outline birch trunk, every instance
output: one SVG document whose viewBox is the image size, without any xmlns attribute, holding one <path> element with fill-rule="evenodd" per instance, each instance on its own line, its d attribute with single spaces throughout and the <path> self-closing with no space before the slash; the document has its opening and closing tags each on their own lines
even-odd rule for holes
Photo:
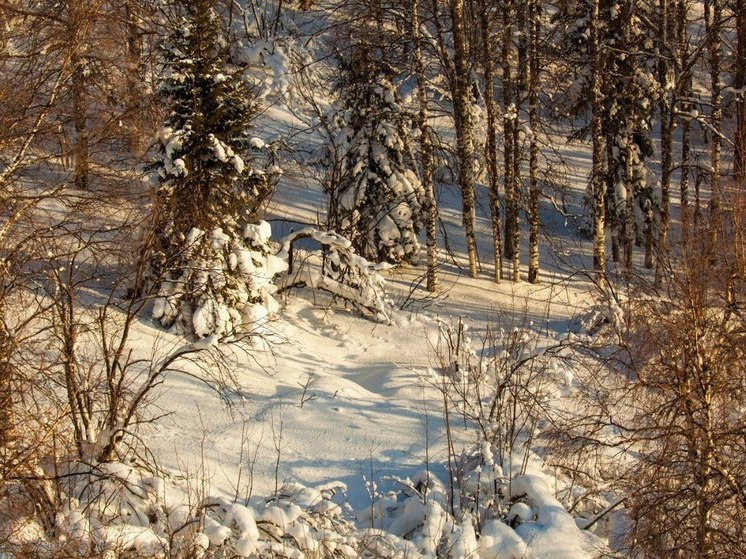
<svg viewBox="0 0 746 559">
<path fill-rule="evenodd" d="M 127 118 L 129 123 L 128 138 L 129 149 L 132 153 L 139 154 L 142 149 L 141 134 L 141 116 L 143 109 L 143 74 L 141 70 L 142 40 L 136 14 L 131 1 L 124 5 L 124 12 L 127 28 L 127 47 L 128 53 L 126 79 L 127 83 Z M 231 2 L 231 14 L 233 7 Z"/>
<path fill-rule="evenodd" d="M 83 7 L 82 0 L 70 0 L 68 4 L 68 14 L 67 27 L 69 46 L 71 53 L 70 59 L 72 68 L 71 83 L 71 89 L 73 117 L 75 136 L 73 150 L 74 184 L 79 190 L 87 190 L 89 185 L 89 136 L 87 120 L 88 107 L 85 86 L 86 79 L 85 72 L 85 61 L 81 53 L 84 43 L 84 28 L 86 24 Z"/>
<path fill-rule="evenodd" d="M 425 70 L 420 40 L 419 0 L 412 0 L 411 15 L 412 34 L 414 41 L 415 70 L 417 75 L 418 88 L 420 142 L 422 173 L 422 182 L 425 196 L 424 203 L 427 256 L 426 288 L 430 293 L 437 290 L 437 239 L 436 235 L 437 219 L 437 206 L 435 197 L 433 171 L 433 150 L 429 125 L 429 111 L 426 87 Z"/>
<path fill-rule="evenodd" d="M 660 221 L 656 250 L 657 256 L 657 261 L 655 269 L 655 285 L 661 285 L 663 270 L 663 260 L 668 248 L 668 232 L 670 217 L 670 188 L 672 165 L 672 160 L 674 116 L 672 109 L 676 104 L 677 100 L 676 89 L 672 88 L 669 93 L 667 85 L 669 77 L 669 66 L 667 60 L 669 49 L 669 7 L 668 0 L 659 0 L 659 14 L 660 18 L 659 35 L 658 81 L 663 93 L 659 105 L 661 128 L 661 196 Z M 653 265 L 651 251 L 646 240 L 646 255 L 645 264 L 647 268 Z M 652 223 L 648 226 L 652 229 Z"/>
<path fill-rule="evenodd" d="M 632 144 L 633 138 L 632 125 L 629 121 L 625 133 L 626 139 L 625 148 L 626 152 L 625 161 L 625 211 L 624 234 L 624 264 L 628 271 L 631 270 L 633 261 L 633 248 L 635 243 L 634 222 L 634 208 L 635 202 L 633 172 L 631 160 L 633 156 Z"/>
<path fill-rule="evenodd" d="M 705 0 L 705 21 L 708 45 L 710 80 L 711 108 L 710 123 L 712 131 L 711 138 L 710 163 L 710 224 L 711 240 L 716 240 L 719 231 L 720 211 L 722 194 L 721 189 L 721 135 L 722 113 L 721 105 L 722 101 L 720 77 L 721 61 L 721 43 L 720 30 L 722 21 L 722 7 L 719 0 Z"/>
<path fill-rule="evenodd" d="M 489 185 L 489 190 L 494 258 L 494 283 L 500 283 L 502 274 L 502 246 L 498 171 L 497 162 L 496 125 L 497 109 L 495 99 L 494 82 L 493 46 L 491 36 L 487 2 L 483 2 L 480 9 L 480 19 L 482 39 L 482 52 L 485 86 L 485 99 L 487 119 L 487 131 L 486 156 Z"/>
<path fill-rule="evenodd" d="M 450 0 L 450 11 L 453 25 L 454 57 L 455 73 L 453 86 L 454 92 L 453 99 L 457 139 L 457 149 L 460 171 L 460 184 L 462 192 L 463 208 L 463 216 L 469 265 L 469 275 L 474 278 L 477 274 L 477 257 L 475 235 L 475 223 L 476 219 L 474 185 L 475 179 L 475 173 L 472 156 L 473 152 L 473 125 L 470 107 L 471 103 L 469 87 L 469 67 L 465 28 L 464 0 Z"/>
<path fill-rule="evenodd" d="M 0 322 L 0 465 L 2 469 L 0 473 L 0 483 L 5 477 L 5 469 L 11 466 L 10 461 L 13 454 L 15 442 L 13 415 L 12 368 L 10 360 L 11 350 L 11 337 L 2 322 Z M 0 304 L 0 317 L 4 318 L 4 304 Z"/>
<path fill-rule="evenodd" d="M 528 281 L 533 284 L 538 283 L 539 279 L 539 247 L 538 243 L 539 221 L 538 205 L 540 192 L 538 184 L 538 161 L 539 151 L 536 137 L 538 120 L 539 55 L 538 51 L 539 37 L 539 6 L 536 0 L 530 0 L 528 22 L 529 28 L 529 79 L 528 83 L 530 140 L 529 165 L 529 203 L 528 212 L 530 229 L 529 242 L 529 262 Z"/>
<path fill-rule="evenodd" d="M 691 94 L 691 72 L 688 62 L 689 55 L 688 40 L 688 11 L 687 0 L 677 0 L 677 12 L 678 58 L 682 69 L 679 78 L 681 82 L 681 101 L 682 111 L 688 114 L 691 110 L 691 105 L 689 101 Z M 680 198 L 682 242 L 686 248 L 688 243 L 690 228 L 689 186 L 690 174 L 691 127 L 689 118 L 683 118 L 682 123 L 681 156 L 680 187 Z"/>
<path fill-rule="evenodd" d="M 518 2 L 517 7 L 516 20 L 523 23 L 524 27 L 519 27 L 520 33 L 517 50 L 517 61 L 514 88 L 514 122 L 512 130 L 513 134 L 513 203 L 512 210 L 508 218 L 510 222 L 510 237 L 507 241 L 511 244 L 512 278 L 514 282 L 520 282 L 520 223 L 521 193 L 523 182 L 522 177 L 519 122 L 523 101 L 523 93 L 527 90 L 528 74 L 528 13 L 526 3 Z"/>
<path fill-rule="evenodd" d="M 599 277 L 603 277 L 605 273 L 606 256 L 605 251 L 605 201 L 606 193 L 603 164 L 604 150 L 602 123 L 602 115 L 603 111 L 601 89 L 602 76 L 600 40 L 599 35 L 599 0 L 593 0 L 592 5 L 590 23 L 591 66 L 592 146 L 592 168 L 591 175 L 593 198 L 593 267 Z"/>
<path fill-rule="evenodd" d="M 502 14 L 502 91 L 503 115 L 504 177 L 503 175 L 505 196 L 504 253 L 505 258 L 512 260 L 513 256 L 512 231 L 512 216 L 515 210 L 515 196 L 514 159 L 515 155 L 514 134 L 515 123 L 514 116 L 515 109 L 513 105 L 513 81 L 511 61 L 512 55 L 512 0 L 506 0 L 503 5 Z"/>
<path fill-rule="evenodd" d="M 736 0 L 736 49 L 737 53 L 735 77 L 733 87 L 741 91 L 736 100 L 736 122 L 734 156 L 734 172 L 737 185 L 741 187 L 746 186 L 746 93 L 744 89 L 746 85 L 746 0 Z"/>
</svg>

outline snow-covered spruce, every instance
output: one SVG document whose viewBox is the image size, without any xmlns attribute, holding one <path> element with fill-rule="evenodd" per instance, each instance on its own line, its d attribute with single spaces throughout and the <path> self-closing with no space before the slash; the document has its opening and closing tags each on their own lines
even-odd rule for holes
<svg viewBox="0 0 746 559">
<path fill-rule="evenodd" d="M 209 0 L 177 1 L 174 6 L 176 21 L 166 47 L 167 74 L 160 91 L 171 109 L 159 137 L 161 150 L 153 168 L 157 183 L 155 237 L 151 262 L 151 273 L 158 297 L 153 314 L 165 328 L 178 323 L 187 335 L 202 337 L 232 333 L 243 321 L 252 319 L 253 302 L 271 305 L 269 279 L 281 268 L 270 255 L 268 225 L 253 225 L 258 209 L 277 181 L 278 168 L 256 169 L 251 163 L 251 153 L 262 150 L 264 142 L 251 136 L 251 119 L 258 110 L 241 71 L 227 63 L 227 49 L 219 38 L 219 23 Z"/>
<path fill-rule="evenodd" d="M 420 248 L 417 236 L 422 224 L 423 189 L 414 171 L 415 165 L 407 151 L 407 130 L 411 128 L 412 117 L 404 111 L 383 64 L 372 59 L 373 55 L 363 48 L 342 64 L 345 77 L 340 88 L 342 108 L 338 117 L 345 124 L 340 133 L 338 143 L 345 154 L 342 170 L 342 180 L 337 191 L 327 193 L 336 200 L 330 207 L 329 226 L 349 238 L 358 253 L 370 260 L 395 264 L 403 262 L 416 262 Z"/>
<path fill-rule="evenodd" d="M 273 254 L 270 239 L 271 227 L 264 221 L 257 225 L 246 224 L 240 236 L 230 235 L 218 227 L 208 232 L 193 228 L 188 234 L 172 268 L 166 271 L 153 308 L 153 317 L 166 327 L 176 326 L 184 332 L 192 333 L 198 338 L 231 335 L 243 324 L 250 324 L 253 331 L 260 329 L 269 314 L 277 311 L 279 307 L 273 296 L 278 288 L 271 282 L 274 276 L 286 270 L 288 263 Z"/>
</svg>

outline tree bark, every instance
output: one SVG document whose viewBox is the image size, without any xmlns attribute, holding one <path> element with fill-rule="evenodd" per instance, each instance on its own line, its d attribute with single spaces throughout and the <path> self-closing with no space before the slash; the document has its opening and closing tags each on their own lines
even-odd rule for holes
<svg viewBox="0 0 746 559">
<path fill-rule="evenodd" d="M 669 67 L 667 60 L 670 50 L 668 33 L 669 25 L 669 7 L 668 0 L 659 0 L 659 19 L 658 80 L 663 93 L 659 105 L 661 129 L 661 197 L 660 220 L 656 250 L 657 256 L 657 261 L 655 269 L 655 285 L 662 285 L 663 261 L 668 249 L 668 233 L 670 217 L 670 188 L 672 164 L 674 117 L 672 108 L 676 106 L 677 100 L 676 88 L 668 89 Z M 647 241 L 645 266 L 649 268 L 652 264 L 652 255 L 648 255 Z"/>
<path fill-rule="evenodd" d="M 688 11 L 687 0 L 677 0 L 677 20 L 678 50 L 677 57 L 681 66 L 681 70 L 679 78 L 681 85 L 682 112 L 687 113 L 691 112 L 691 105 L 689 101 L 691 94 L 691 72 L 688 62 L 689 55 L 688 34 L 687 28 L 688 24 Z M 690 120 L 688 116 L 682 119 L 682 126 L 680 180 L 680 199 L 682 242 L 685 248 L 688 244 L 690 229 L 690 212 L 689 191 L 690 169 L 691 131 Z"/>
<path fill-rule="evenodd" d="M 502 274 L 502 246 L 498 171 L 497 161 L 496 128 L 497 109 L 495 101 L 493 51 L 487 2 L 481 2 L 480 7 L 480 19 L 482 39 L 482 58 L 484 71 L 485 89 L 485 100 L 487 119 L 487 131 L 486 154 L 489 188 L 494 258 L 494 283 L 500 283 Z"/>
<path fill-rule="evenodd" d="M 457 139 L 457 151 L 460 171 L 459 175 L 463 205 L 463 216 L 469 265 L 469 275 L 474 278 L 477 274 L 477 256 L 475 236 L 475 226 L 476 218 L 474 184 L 475 180 L 475 172 L 472 158 L 473 152 L 473 127 L 469 86 L 469 72 L 465 27 L 464 0 L 450 0 L 449 6 L 453 27 L 455 73 L 453 87 L 454 92 L 453 99 Z"/>
<path fill-rule="evenodd" d="M 135 10 L 132 1 L 127 1 L 124 6 L 124 13 L 126 25 L 127 47 L 127 66 L 126 70 L 127 100 L 128 140 L 129 148 L 132 153 L 139 154 L 142 148 L 141 135 L 141 122 L 143 107 L 143 76 L 141 70 L 142 40 Z M 231 2 L 231 11 L 233 5 Z"/>
<path fill-rule="evenodd" d="M 625 174 L 625 210 L 624 233 L 624 264 L 628 271 L 631 270 L 633 263 L 633 250 L 635 242 L 634 219 L 635 196 L 632 163 L 633 153 L 632 144 L 633 140 L 632 125 L 631 121 L 628 121 L 625 133 L 626 139 Z"/>
<path fill-rule="evenodd" d="M 515 107 L 513 103 L 512 46 L 513 24 L 512 20 L 513 0 L 504 0 L 502 12 L 502 86 L 503 120 L 504 172 L 503 176 L 505 196 L 504 251 L 504 257 L 512 261 L 513 257 L 512 228 L 513 223 L 512 218 L 515 211 L 516 197 L 516 184 L 514 173 L 515 143 L 514 145 Z"/>
<path fill-rule="evenodd" d="M 722 20 L 722 8 L 720 0 L 705 0 L 705 21 L 708 45 L 710 80 L 711 108 L 710 123 L 712 131 L 711 137 L 710 166 L 710 225 L 711 241 L 715 241 L 720 231 L 720 213 L 722 193 L 721 182 L 721 158 L 722 142 L 721 138 L 722 118 L 722 99 L 720 78 L 721 62 L 721 47 L 722 43 L 720 35 Z"/>
<path fill-rule="evenodd" d="M 11 355 L 12 339 L 5 326 L 4 321 L 5 316 L 4 309 L 4 303 L 0 303 L 0 467 L 0 484 L 5 477 L 5 469 L 11 466 L 14 445 L 15 441 L 13 415 L 12 368 L 10 359 Z"/>
<path fill-rule="evenodd" d="M 746 93 L 744 89 L 746 85 L 746 0 L 736 0 L 736 44 L 737 55 L 735 59 L 736 67 L 733 87 L 740 92 L 736 99 L 736 121 L 734 156 L 734 172 L 738 187 L 746 187 Z"/>
<path fill-rule="evenodd" d="M 604 148 L 602 121 L 603 113 L 601 89 L 602 79 L 602 63 L 599 32 L 600 17 L 599 12 L 599 0 L 593 0 L 591 12 L 590 26 L 591 66 L 592 148 L 592 168 L 591 175 L 593 198 L 593 268 L 599 277 L 603 277 L 605 273 L 606 256 L 605 251 L 605 205 L 606 189 L 603 166 Z"/>
<path fill-rule="evenodd" d="M 539 225 L 539 209 L 538 205 L 540 192 L 538 181 L 538 162 L 539 150 L 537 140 L 538 112 L 539 62 L 539 55 L 538 48 L 539 42 L 540 8 L 536 0 L 531 0 L 529 4 L 529 14 L 528 18 L 529 32 L 529 80 L 528 84 L 530 141 L 529 156 L 529 205 L 528 212 L 530 229 L 529 244 L 529 262 L 528 281 L 533 284 L 538 283 L 539 279 L 539 247 L 538 243 Z"/>
<path fill-rule="evenodd" d="M 429 125 L 429 113 L 426 87 L 425 70 L 420 40 L 419 0 L 412 0 L 411 13 L 412 36 L 414 40 L 415 71 L 417 75 L 418 87 L 420 144 L 422 171 L 422 182 L 425 196 L 424 203 L 427 256 L 426 288 L 430 293 L 437 290 L 437 239 L 436 235 L 437 219 L 437 205 L 435 197 L 433 170 L 433 151 L 432 140 Z"/>
<path fill-rule="evenodd" d="M 527 90 L 528 74 L 528 17 L 527 4 L 518 2 L 517 6 L 516 20 L 523 23 L 524 27 L 518 27 L 521 31 L 517 47 L 517 61 L 514 86 L 514 122 L 512 130 L 513 134 L 513 207 L 509 217 L 510 225 L 510 237 L 507 241 L 511 244 L 512 278 L 514 282 L 520 282 L 520 218 L 523 184 L 521 164 L 522 160 L 520 147 L 520 130 L 518 125 L 524 99 L 523 94 Z"/>
<path fill-rule="evenodd" d="M 68 0 L 67 27 L 69 46 L 71 50 L 71 64 L 72 68 L 71 85 L 72 104 L 75 135 L 73 150 L 74 183 L 76 188 L 83 190 L 87 190 L 89 186 L 89 136 L 87 119 L 88 111 L 86 92 L 86 77 L 85 60 L 82 56 L 86 23 L 82 0 Z"/>
</svg>

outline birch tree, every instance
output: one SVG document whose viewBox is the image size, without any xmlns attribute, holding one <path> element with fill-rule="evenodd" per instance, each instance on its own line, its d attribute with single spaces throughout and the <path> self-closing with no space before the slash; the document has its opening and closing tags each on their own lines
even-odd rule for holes
<svg viewBox="0 0 746 559">
<path fill-rule="evenodd" d="M 516 101 L 519 97 L 518 78 L 516 64 L 516 55 L 513 43 L 513 38 L 516 14 L 516 4 L 511 0 L 506 0 L 502 5 L 502 92 L 504 168 L 503 168 L 505 200 L 504 255 L 511 263 L 513 281 L 518 281 L 520 273 L 519 234 L 518 228 L 520 165 L 520 157 L 518 151 L 518 105 Z"/>
<path fill-rule="evenodd" d="M 720 229 L 719 225 L 722 193 L 721 175 L 722 127 L 722 94 L 721 73 L 722 41 L 721 37 L 722 19 L 722 7 L 721 0 L 704 0 L 704 14 L 709 68 L 710 120 L 711 135 L 710 146 L 710 167 L 709 171 L 710 195 L 709 217 L 711 230 L 714 236 Z"/>
<path fill-rule="evenodd" d="M 538 94 L 540 75 L 539 42 L 539 34 L 541 22 L 540 3 L 536 0 L 530 0 L 528 7 L 527 29 L 528 33 L 528 49 L 529 71 L 528 94 L 528 109 L 530 136 L 529 159 L 529 197 L 528 216 L 530 229 L 529 244 L 529 258 L 528 281 L 532 283 L 538 283 L 539 279 L 539 203 L 540 188 L 538 183 L 539 147 L 537 138 L 538 130 Z"/>
<path fill-rule="evenodd" d="M 603 72 L 600 33 L 600 0 L 592 0 L 589 22 L 590 39 L 591 75 L 591 105 L 592 117 L 591 130 L 592 152 L 591 187 L 593 199 L 593 269 L 601 277 L 605 276 L 606 258 L 606 229 L 605 225 L 606 209 L 606 185 L 604 179 L 604 151 L 602 89 L 602 79 Z"/>
<path fill-rule="evenodd" d="M 438 212 L 434 184 L 434 164 L 432 134 L 430 128 L 429 105 L 426 74 L 423 52 L 420 25 L 420 0 L 412 0 L 410 8 L 410 20 L 413 43 L 415 71 L 417 77 L 419 110 L 418 119 L 418 125 L 420 133 L 420 156 L 422 171 L 423 209 L 426 237 L 427 263 L 426 288 L 430 293 L 436 291 L 438 282 L 437 273 L 437 238 L 436 233 Z"/>
<path fill-rule="evenodd" d="M 484 92 L 487 120 L 485 155 L 487 166 L 494 261 L 494 281 L 499 284 L 502 274 L 502 244 L 500 208 L 497 140 L 497 126 L 498 110 L 496 101 L 494 84 L 495 78 L 494 58 L 495 54 L 492 30 L 494 19 L 492 14 L 493 2 L 477 2 L 480 28 L 481 48 L 481 58 L 485 88 Z"/>
<path fill-rule="evenodd" d="M 469 264 L 469 275 L 475 278 L 477 274 L 477 254 L 475 234 L 476 215 L 474 186 L 476 178 L 473 159 L 474 149 L 474 136 L 470 92 L 470 67 L 469 67 L 464 0 L 448 0 L 449 11 L 453 28 L 454 72 L 452 88 L 454 117 L 457 137 L 457 157 L 459 164 L 459 181 L 462 193 L 463 211 L 463 220 L 466 238 L 466 245 Z"/>
</svg>

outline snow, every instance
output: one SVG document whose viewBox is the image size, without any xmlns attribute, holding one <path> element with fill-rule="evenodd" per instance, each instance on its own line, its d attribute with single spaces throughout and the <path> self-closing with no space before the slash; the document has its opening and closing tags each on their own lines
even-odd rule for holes
<svg viewBox="0 0 746 559">
<path fill-rule="evenodd" d="M 511 528 L 501 521 L 493 519 L 488 521 L 482 529 L 479 550 L 479 559 L 522 559 L 527 556 L 527 552 L 528 548 L 526 542 Z"/>
<path fill-rule="evenodd" d="M 535 475 L 524 475 L 516 477 L 511 480 L 511 495 L 516 496 L 524 495 L 530 503 L 536 510 L 536 520 L 525 522 L 516 528 L 516 532 L 521 536 L 533 555 L 540 557 L 551 557 L 555 559 L 593 559 L 593 549 L 588 539 L 578 528 L 572 516 L 568 513 L 551 492 L 545 480 Z"/>
</svg>

